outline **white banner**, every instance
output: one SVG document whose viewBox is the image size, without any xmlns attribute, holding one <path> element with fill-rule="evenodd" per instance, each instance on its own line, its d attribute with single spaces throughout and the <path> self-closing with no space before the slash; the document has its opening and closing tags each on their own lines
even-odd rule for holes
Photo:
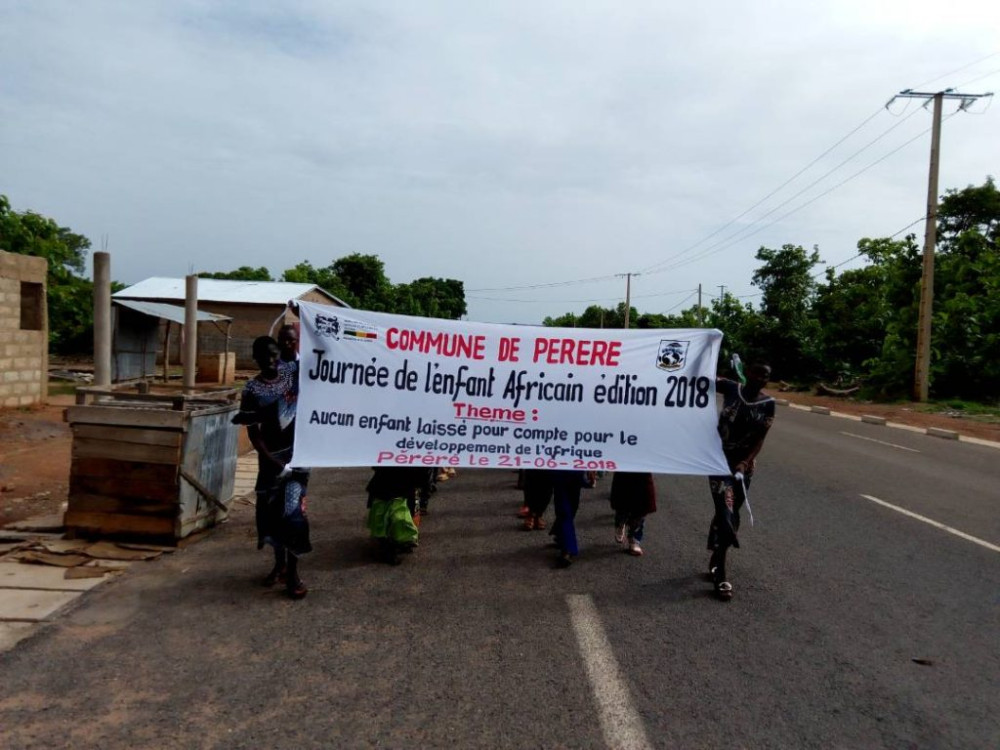
<svg viewBox="0 0 1000 750">
<path fill-rule="evenodd" d="M 602 330 L 487 324 L 385 314 L 304 303 L 298 305 L 301 320 L 299 393 L 293 464 L 300 467 L 395 466 L 411 465 L 514 469 L 525 468 L 643 471 L 700 475 L 729 474 L 718 437 L 715 378 L 721 331 L 704 329 Z"/>
</svg>

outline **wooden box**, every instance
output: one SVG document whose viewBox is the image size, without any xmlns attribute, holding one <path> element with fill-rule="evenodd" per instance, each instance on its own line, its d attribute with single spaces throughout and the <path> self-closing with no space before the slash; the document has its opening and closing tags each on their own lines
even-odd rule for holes
<svg viewBox="0 0 1000 750">
<path fill-rule="evenodd" d="M 73 439 L 68 505 L 64 522 L 70 536 L 113 536 L 177 541 L 224 518 L 233 495 L 239 428 L 230 422 L 238 407 L 232 400 L 121 401 L 114 399 L 67 408 Z"/>
</svg>

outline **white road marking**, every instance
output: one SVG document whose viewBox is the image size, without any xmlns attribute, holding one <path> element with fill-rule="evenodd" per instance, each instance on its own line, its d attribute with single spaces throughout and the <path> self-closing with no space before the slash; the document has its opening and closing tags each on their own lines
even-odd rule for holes
<svg viewBox="0 0 1000 750">
<path fill-rule="evenodd" d="M 896 444 L 852 433 L 841 431 L 840 434 L 853 437 L 859 439 L 865 440 L 888 446 L 907 451 L 918 453 L 920 452 L 919 450 Z"/>
<path fill-rule="evenodd" d="M 632 705 L 630 695 L 591 597 L 585 595 L 566 595 L 572 623 L 588 677 L 598 708 L 598 713 L 603 734 L 608 747 L 632 750 L 642 750 L 653 747 L 647 738 L 641 719 Z"/>
<path fill-rule="evenodd" d="M 1000 552 L 1000 546 L 995 545 L 933 520 L 892 504 L 870 495 L 861 494 L 861 497 L 940 529 L 995 552 Z"/>
</svg>

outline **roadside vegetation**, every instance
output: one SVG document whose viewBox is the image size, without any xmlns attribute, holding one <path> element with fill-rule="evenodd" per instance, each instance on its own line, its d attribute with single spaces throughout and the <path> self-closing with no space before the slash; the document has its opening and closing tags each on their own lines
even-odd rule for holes
<svg viewBox="0 0 1000 750">
<path fill-rule="evenodd" d="M 745 361 L 765 357 L 772 365 L 776 378 L 807 388 L 821 382 L 845 390 L 857 385 L 860 396 L 882 400 L 907 399 L 913 383 L 922 263 L 922 245 L 913 234 L 902 238 L 861 238 L 857 254 L 867 262 L 863 267 L 838 273 L 836 267 L 825 268 L 818 249 L 785 244 L 779 249 L 760 247 L 755 256 L 762 263 L 753 274 L 753 285 L 761 291 L 758 305 L 742 302 L 728 292 L 701 309 L 696 305 L 674 316 L 630 310 L 631 327 L 644 328 L 710 326 L 724 331 L 723 356 L 737 351 Z M 982 185 L 947 191 L 939 206 L 932 331 L 931 397 L 966 413 L 976 408 L 995 413 L 1000 405 L 1000 194 L 991 177 Z M 569 313 L 543 321 L 549 326 L 623 327 L 625 309 L 622 303 L 614 308 L 590 307 L 580 315 Z"/>
<path fill-rule="evenodd" d="M 756 306 L 727 293 L 703 307 L 694 306 L 674 315 L 629 310 L 630 325 L 637 328 L 713 327 L 724 331 L 723 358 L 738 352 L 745 360 L 768 359 L 778 380 L 807 389 L 818 383 L 866 398 L 889 401 L 907 398 L 912 388 L 921 277 L 922 247 L 913 233 L 904 237 L 862 238 L 856 247 L 865 265 L 838 273 L 837 266 L 825 267 L 818 249 L 786 244 L 779 248 L 759 247 L 755 257 L 760 263 L 751 280 L 761 293 Z M 996 414 L 1000 406 L 1000 193 L 990 177 L 982 185 L 947 191 L 940 202 L 932 327 L 931 396 L 940 409 L 971 415 Z M 201 272 L 203 278 L 303 282 L 315 284 L 359 309 L 459 320 L 467 311 L 463 281 L 425 276 L 408 283 L 392 283 L 377 255 L 353 253 L 319 268 L 304 260 L 275 277 L 266 267 Z M 6 196 L 0 196 L 0 249 L 49 259 L 49 310 L 51 351 L 61 354 L 88 352 L 92 345 L 92 283 L 83 275 L 90 240 L 34 212 L 14 212 Z M 625 320 L 625 303 L 612 308 L 591 306 L 579 314 L 571 312 L 542 321 L 549 326 L 622 328 Z"/>
</svg>

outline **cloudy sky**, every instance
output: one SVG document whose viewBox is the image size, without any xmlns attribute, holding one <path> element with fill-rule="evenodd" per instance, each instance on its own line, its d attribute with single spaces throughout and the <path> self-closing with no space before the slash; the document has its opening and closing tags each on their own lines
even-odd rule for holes
<svg viewBox="0 0 1000 750">
<path fill-rule="evenodd" d="M 687 3 L 587 0 L 480 3 L 451 0 L 270 1 L 240 0 L 0 0 L 0 189 L 17 209 L 45 213 L 111 251 L 113 277 L 129 284 L 150 276 L 265 265 L 276 275 L 305 259 L 319 267 L 352 252 L 377 254 L 394 283 L 431 275 L 465 282 L 471 320 L 524 323 L 621 300 L 631 271 L 633 305 L 643 312 L 673 312 L 692 305 L 700 283 L 706 299 L 722 287 L 755 303 L 751 278 L 758 246 L 817 245 L 825 262 L 851 268 L 858 238 L 891 235 L 909 225 L 923 238 L 931 116 L 916 100 L 883 107 L 901 89 L 979 93 L 1000 89 L 1000 3 L 983 0 L 866 0 Z M 940 191 L 1000 177 L 1000 108 L 983 99 L 943 123 Z"/>
</svg>

